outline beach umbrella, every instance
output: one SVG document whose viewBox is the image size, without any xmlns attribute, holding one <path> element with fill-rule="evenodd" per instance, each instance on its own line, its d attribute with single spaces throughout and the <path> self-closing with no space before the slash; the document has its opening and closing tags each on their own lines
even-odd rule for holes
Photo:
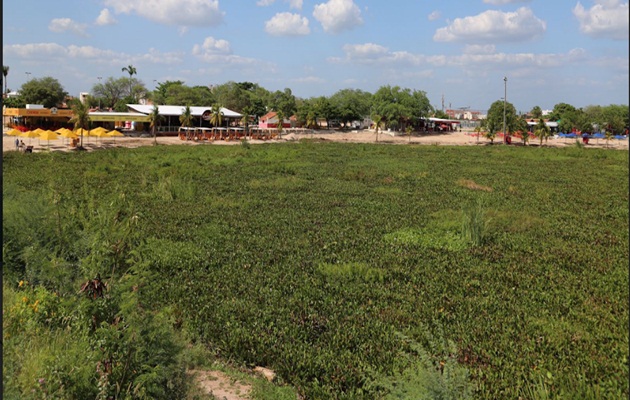
<svg viewBox="0 0 630 400">
<path fill-rule="evenodd" d="M 11 131 L 7 132 L 7 135 L 12 136 L 20 136 L 22 133 L 23 132 L 17 129 L 13 128 Z"/>
<path fill-rule="evenodd" d="M 107 129 L 106 129 L 102 127 L 98 127 L 89 131 L 90 136 L 94 136 L 99 137 L 99 135 L 98 134 L 102 132 L 107 132 Z"/>
<path fill-rule="evenodd" d="M 41 133 L 39 137 L 41 139 L 47 140 L 48 142 L 48 147 L 50 147 L 50 140 L 58 140 L 59 138 L 58 134 L 55 132 L 48 130 L 46 130 Z"/>
<path fill-rule="evenodd" d="M 97 138 L 108 137 L 108 131 L 105 129 L 101 127 L 100 127 L 90 131 L 90 134 L 97 137 Z"/>
<path fill-rule="evenodd" d="M 38 133 L 34 131 L 25 131 L 27 132 L 23 132 L 20 136 L 22 137 L 29 138 L 29 143 L 33 142 L 32 141 L 32 138 L 37 137 L 39 137 L 39 133 Z"/>
<path fill-rule="evenodd" d="M 121 137 L 126 136 L 117 130 L 111 130 L 107 135 L 107 136 L 112 137 L 114 137 L 114 144 L 115 142 L 115 138 L 117 137 Z"/>
</svg>

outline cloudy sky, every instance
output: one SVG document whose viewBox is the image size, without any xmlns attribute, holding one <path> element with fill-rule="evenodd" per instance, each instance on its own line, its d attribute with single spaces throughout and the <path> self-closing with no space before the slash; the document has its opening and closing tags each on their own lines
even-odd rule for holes
<svg viewBox="0 0 630 400">
<path fill-rule="evenodd" d="M 523 112 L 536 105 L 548 110 L 561 101 L 578 107 L 629 103 L 628 2 L 617 0 L 394 0 L 65 0 L 61 1 L 7 0 L 3 2 L 3 65 L 9 66 L 8 87 L 16 91 L 28 78 L 55 77 L 71 95 L 87 92 L 102 78 L 128 76 L 121 68 L 132 64 L 148 89 L 165 80 L 183 80 L 188 86 L 250 81 L 272 91 L 290 88 L 297 97 L 329 96 L 346 87 L 374 93 L 380 86 L 389 85 L 425 91 L 435 108 L 445 107 L 484 110 L 503 97 L 507 79 L 507 99 Z"/>
</svg>

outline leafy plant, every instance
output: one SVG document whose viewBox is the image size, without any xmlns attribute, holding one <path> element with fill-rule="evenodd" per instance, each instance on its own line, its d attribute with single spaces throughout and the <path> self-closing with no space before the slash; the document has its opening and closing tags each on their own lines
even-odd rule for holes
<svg viewBox="0 0 630 400">
<path fill-rule="evenodd" d="M 463 217 L 461 234 L 463 238 L 474 246 L 481 246 L 486 238 L 489 224 L 489 220 L 486 215 L 486 209 L 485 211 L 486 202 L 483 197 L 478 197 L 475 203 L 464 207 L 463 210 Z"/>
</svg>

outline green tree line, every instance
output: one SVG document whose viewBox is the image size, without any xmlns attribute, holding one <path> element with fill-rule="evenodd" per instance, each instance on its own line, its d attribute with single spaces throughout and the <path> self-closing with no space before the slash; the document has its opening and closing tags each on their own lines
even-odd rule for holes
<svg viewBox="0 0 630 400">
<path fill-rule="evenodd" d="M 430 117 L 447 118 L 444 112 L 433 107 L 424 91 L 387 85 L 372 93 L 356 89 L 342 89 L 330 96 L 318 96 L 304 99 L 294 95 L 290 89 L 270 91 L 256 83 L 231 81 L 215 86 L 190 86 L 181 80 L 157 82 L 154 90 L 148 90 L 142 81 L 133 76 L 138 74 L 136 68 L 130 65 L 121 69 L 129 76 L 108 77 L 91 88 L 87 103 L 91 107 L 98 107 L 115 111 L 127 111 L 126 104 L 135 103 L 144 98 L 151 100 L 156 105 L 174 104 L 192 106 L 214 105 L 227 108 L 251 117 L 255 121 L 270 111 L 280 112 L 286 118 L 295 115 L 299 124 L 309 128 L 318 128 L 318 121 L 326 121 L 327 126 L 338 125 L 343 128 L 349 127 L 352 122 L 369 118 L 373 121 L 380 121 L 379 128 L 405 132 L 407 128 L 418 129 L 423 118 Z M 603 131 L 621 133 L 629 127 L 629 105 L 590 105 L 580 109 L 566 103 L 558 103 L 545 119 L 558 122 L 560 131 L 567 132 L 575 129 L 586 132 Z M 27 104 L 42 104 L 46 107 L 60 106 L 69 95 L 55 78 L 48 77 L 30 79 L 22 85 L 18 96 L 4 99 L 4 106 L 22 108 Z M 504 115 L 506 133 L 524 132 L 528 130 L 526 116 L 539 121 L 543 118 L 541 107 L 536 106 L 526 115 L 519 115 L 513 104 L 497 100 L 490 107 L 481 127 L 492 141 L 497 133 L 503 131 Z M 5 66 L 3 75 L 5 86 L 9 68 Z"/>
</svg>

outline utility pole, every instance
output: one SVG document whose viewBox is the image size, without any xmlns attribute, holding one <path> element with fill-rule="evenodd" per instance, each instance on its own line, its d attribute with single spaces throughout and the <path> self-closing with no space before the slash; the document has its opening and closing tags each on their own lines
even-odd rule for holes
<svg viewBox="0 0 630 400">
<path fill-rule="evenodd" d="M 503 120 L 503 125 L 504 143 L 507 144 L 506 124 L 506 111 L 507 91 L 507 77 L 504 77 L 504 101 Z"/>
<path fill-rule="evenodd" d="M 441 106 L 443 113 L 444 111 L 444 94 L 442 94 L 442 108 Z"/>
</svg>

